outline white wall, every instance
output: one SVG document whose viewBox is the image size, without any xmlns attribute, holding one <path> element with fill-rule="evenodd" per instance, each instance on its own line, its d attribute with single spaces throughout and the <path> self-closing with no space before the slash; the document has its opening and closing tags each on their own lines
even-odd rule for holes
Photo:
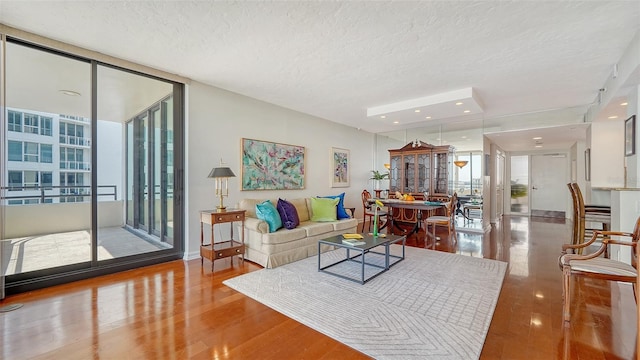
<svg viewBox="0 0 640 360">
<path fill-rule="evenodd" d="M 618 119 L 610 121 L 599 121 L 591 124 L 591 137 L 590 142 L 591 152 L 591 178 L 590 187 L 624 187 L 624 155 L 623 120 Z"/>
<path fill-rule="evenodd" d="M 357 208 L 356 217 L 362 217 L 361 191 L 369 186 L 369 178 L 375 150 L 373 134 L 335 123 L 193 81 L 187 88 L 187 104 L 185 186 L 186 207 L 185 230 L 185 258 L 199 257 L 200 230 L 199 211 L 216 208 L 217 200 L 214 193 L 214 181 L 207 177 L 212 168 L 218 166 L 221 158 L 237 175 L 230 183 L 229 197 L 224 200 L 226 205 L 233 205 L 243 198 L 293 198 L 346 193 L 344 206 Z M 306 150 L 305 157 L 305 189 L 286 191 L 240 191 L 241 138 L 248 138 L 304 146 Z M 331 147 L 349 149 L 351 163 L 350 188 L 330 188 L 332 170 Z M 228 230 L 223 227 L 222 234 L 228 234 Z"/>
<path fill-rule="evenodd" d="M 0 206 L 5 215 L 5 223 L 11 225 L 4 228 L 3 239 L 9 239 L 74 231 L 91 230 L 91 203 L 85 202 L 83 203 L 64 203 L 40 204 L 17 206 Z M 123 227 L 124 209 L 122 201 L 98 201 L 98 227 Z"/>
<path fill-rule="evenodd" d="M 640 85 L 638 85 L 633 87 L 627 97 L 627 115 L 626 119 L 636 114 L 635 127 L 635 154 L 625 158 L 627 169 L 627 186 L 630 187 L 636 188 L 640 187 L 640 140 L 640 114 L 637 112 L 640 107 Z"/>
<path fill-rule="evenodd" d="M 385 135 L 376 135 L 376 157 L 369 173 L 369 178 L 372 175 L 371 170 L 377 170 L 384 174 L 389 172 L 384 166 L 385 163 L 390 164 L 390 157 L 389 150 L 402 148 L 406 143 Z M 388 189 L 390 185 L 389 178 L 387 178 L 381 182 L 381 189 Z M 374 181 L 370 180 L 366 188 L 373 194 L 374 185 Z"/>
<path fill-rule="evenodd" d="M 492 143 L 489 138 L 483 135 L 483 167 L 482 174 L 483 198 L 482 221 L 485 232 L 489 230 L 493 212 L 494 212 L 495 192 L 492 179 L 496 177 L 488 175 L 486 174 L 495 173 L 494 165 L 495 157 L 492 153 Z M 485 161 L 488 155 L 489 161 Z"/>
<path fill-rule="evenodd" d="M 117 185 L 117 200 L 122 200 L 125 189 L 123 182 L 124 178 L 125 168 L 123 163 L 124 157 L 124 144 L 123 142 L 125 138 L 123 124 L 110 121 L 97 121 L 97 128 L 98 135 L 97 144 L 97 162 L 99 165 L 97 176 L 97 185 Z M 112 198 L 100 197 L 99 201 L 108 200 L 113 200 Z M 103 189 L 98 193 L 103 193 L 107 191 L 111 191 L 111 189 Z M 86 156 L 91 156 L 88 151 Z M 90 162 L 90 158 L 84 160 Z"/>
</svg>

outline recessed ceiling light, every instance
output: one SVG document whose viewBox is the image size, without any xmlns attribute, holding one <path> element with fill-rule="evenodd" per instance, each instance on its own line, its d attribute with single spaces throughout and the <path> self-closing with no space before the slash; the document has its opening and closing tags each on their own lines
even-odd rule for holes
<svg viewBox="0 0 640 360">
<path fill-rule="evenodd" d="M 457 102 L 454 104 L 458 106 L 463 105 L 463 102 Z"/>
<path fill-rule="evenodd" d="M 628 105 L 628 102 L 624 102 L 619 105 L 624 106 Z"/>
<path fill-rule="evenodd" d="M 535 145 L 536 148 L 541 148 L 544 146 L 540 145 Z"/>
<path fill-rule="evenodd" d="M 609 116 L 608 119 L 614 119 L 618 118 L 618 116 L 614 116 L 616 115 L 612 116 Z"/>
<path fill-rule="evenodd" d="M 392 123 L 396 124 L 399 124 L 399 121 L 395 121 Z"/>
<path fill-rule="evenodd" d="M 380 116 L 380 118 L 385 119 L 386 117 L 387 116 L 384 115 Z"/>
<path fill-rule="evenodd" d="M 464 113 L 469 113 L 472 111 L 468 110 L 464 110 Z"/>
<path fill-rule="evenodd" d="M 433 117 L 430 116 L 426 116 L 426 119 L 430 119 Z"/>
<path fill-rule="evenodd" d="M 462 139 L 466 139 L 468 137 L 466 136 L 461 136 Z"/>
<path fill-rule="evenodd" d="M 80 96 L 82 95 L 78 92 L 70 90 L 66 90 L 62 89 L 63 90 L 58 90 L 62 93 L 69 96 Z"/>
<path fill-rule="evenodd" d="M 541 137 L 534 137 L 533 140 L 540 140 L 543 138 Z"/>
<path fill-rule="evenodd" d="M 414 110 L 415 113 L 419 113 L 422 111 L 419 109 Z"/>
</svg>

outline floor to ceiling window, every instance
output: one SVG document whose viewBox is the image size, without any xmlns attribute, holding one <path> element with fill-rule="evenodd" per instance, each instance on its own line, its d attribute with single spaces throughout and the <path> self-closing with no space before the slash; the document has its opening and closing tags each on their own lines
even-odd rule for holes
<svg viewBox="0 0 640 360">
<path fill-rule="evenodd" d="M 8 38 L 4 59 L 6 95 L 3 131 L 0 136 L 5 154 L 1 165 L 0 203 L 3 213 L 0 255 L 1 275 L 5 277 L 7 293 L 49 285 L 74 278 L 84 277 L 181 257 L 183 247 L 181 218 L 173 216 L 184 212 L 174 200 L 175 167 L 182 164 L 182 142 L 175 139 L 182 134 L 183 85 L 170 81 Z"/>
</svg>

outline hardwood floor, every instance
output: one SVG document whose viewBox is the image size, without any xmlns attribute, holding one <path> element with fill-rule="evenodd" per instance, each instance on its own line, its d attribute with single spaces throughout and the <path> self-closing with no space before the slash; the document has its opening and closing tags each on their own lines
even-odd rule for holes
<svg viewBox="0 0 640 360">
<path fill-rule="evenodd" d="M 0 303 L 0 307 L 22 302 L 22 309 L 0 314 L 0 359 L 87 359 L 91 358 L 206 359 L 360 359 L 366 356 L 222 285 L 222 280 L 261 268 L 249 262 L 242 264 L 224 259 L 216 261 L 213 275 L 207 265 L 201 267 L 199 260 L 173 262 L 11 296 Z M 446 231 L 438 234 L 444 239 L 437 244 L 437 250 L 507 261 L 509 267 L 480 359 L 635 359 L 636 309 L 631 286 L 590 279 L 574 281 L 571 327 L 564 327 L 562 322 L 561 273 L 557 263 L 560 245 L 570 238 L 570 225 L 533 218 L 507 217 L 486 236 L 458 233 L 457 244 L 446 238 Z M 425 246 L 421 235 L 408 239 L 411 246 Z"/>
</svg>

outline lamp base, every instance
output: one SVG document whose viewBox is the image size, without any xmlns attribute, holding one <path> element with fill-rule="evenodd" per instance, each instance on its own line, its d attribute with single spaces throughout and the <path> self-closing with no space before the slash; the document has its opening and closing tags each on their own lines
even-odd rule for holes
<svg viewBox="0 0 640 360">
<path fill-rule="evenodd" d="M 226 212 L 226 207 L 222 206 L 219 206 L 215 209 L 217 209 L 217 212 Z"/>
</svg>

